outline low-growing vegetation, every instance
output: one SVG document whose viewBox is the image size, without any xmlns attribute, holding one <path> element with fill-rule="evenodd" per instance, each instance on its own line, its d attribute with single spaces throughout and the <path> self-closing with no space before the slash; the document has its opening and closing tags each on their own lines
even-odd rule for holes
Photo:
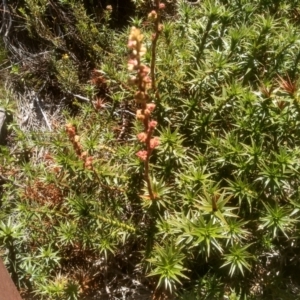
<svg viewBox="0 0 300 300">
<path fill-rule="evenodd" d="M 299 236 L 300 196 L 300 97 L 299 88 L 300 32 L 300 5 L 298 0 L 241 0 L 165 1 L 161 0 L 103 1 L 59 0 L 21 0 L 2 3 L 2 13 L 0 64 L 2 69 L 0 106 L 6 111 L 5 142 L 0 147 L 0 242 L 1 256 L 24 299 L 300 299 L 300 283 L 298 277 L 300 242 Z"/>
</svg>

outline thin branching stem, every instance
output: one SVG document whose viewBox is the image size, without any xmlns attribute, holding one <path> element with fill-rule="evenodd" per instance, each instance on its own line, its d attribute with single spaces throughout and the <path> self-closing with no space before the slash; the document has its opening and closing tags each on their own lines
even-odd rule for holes
<svg viewBox="0 0 300 300">
<path fill-rule="evenodd" d="M 156 79 L 155 75 L 156 55 L 157 42 L 161 31 L 160 28 L 160 19 L 161 17 L 159 9 L 158 9 L 160 4 L 160 0 L 156 0 L 155 2 L 157 9 L 157 18 L 155 19 L 154 26 L 154 33 L 152 43 L 151 63 L 151 73 L 152 85 L 152 89 L 156 94 Z"/>
</svg>

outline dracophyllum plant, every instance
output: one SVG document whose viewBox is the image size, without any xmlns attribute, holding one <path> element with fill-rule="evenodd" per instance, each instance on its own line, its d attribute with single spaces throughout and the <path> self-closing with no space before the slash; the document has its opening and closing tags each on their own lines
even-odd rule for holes
<svg viewBox="0 0 300 300">
<path fill-rule="evenodd" d="M 154 92 L 156 92 L 155 73 L 156 46 L 159 35 L 162 30 L 162 24 L 160 24 L 160 15 L 159 11 L 165 8 L 165 5 L 158 0 L 156 2 L 157 10 L 153 10 L 148 14 L 148 19 L 154 23 L 154 33 L 152 36 L 152 47 L 151 66 L 150 68 L 142 62 L 142 58 L 146 55 L 146 48 L 143 42 L 144 36 L 138 28 L 132 26 L 130 33 L 128 43 L 128 47 L 131 51 L 128 63 L 128 70 L 132 73 L 129 82 L 137 88 L 134 97 L 134 99 L 139 108 L 136 113 L 136 117 L 138 121 L 142 122 L 144 130 L 137 135 L 139 141 L 144 144 L 144 149 L 137 152 L 136 154 L 144 163 L 144 176 L 147 187 L 148 193 L 147 197 L 152 201 L 157 197 L 153 190 L 149 172 L 150 157 L 153 151 L 160 143 L 159 137 L 153 135 L 158 123 L 152 119 L 151 115 L 156 106 L 151 100 L 148 92 L 150 88 Z"/>
</svg>

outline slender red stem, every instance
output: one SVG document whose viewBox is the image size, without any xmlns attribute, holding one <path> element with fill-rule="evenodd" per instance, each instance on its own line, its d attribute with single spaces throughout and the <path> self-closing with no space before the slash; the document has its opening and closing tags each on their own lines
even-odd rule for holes
<svg viewBox="0 0 300 300">
<path fill-rule="evenodd" d="M 160 33 L 160 12 L 159 8 L 160 4 L 160 0 L 156 0 L 155 3 L 157 11 L 157 18 L 155 19 L 154 26 L 154 34 L 152 42 L 151 64 L 150 70 L 151 70 L 152 89 L 156 94 L 156 80 L 155 71 L 156 57 L 156 53 L 157 43 Z"/>
</svg>

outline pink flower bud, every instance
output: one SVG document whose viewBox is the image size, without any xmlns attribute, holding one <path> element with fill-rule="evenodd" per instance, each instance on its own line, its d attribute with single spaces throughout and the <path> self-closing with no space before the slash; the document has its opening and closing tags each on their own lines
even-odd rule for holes
<svg viewBox="0 0 300 300">
<path fill-rule="evenodd" d="M 160 3 L 159 5 L 159 9 L 163 10 L 164 8 L 165 10 L 165 6 L 166 7 L 164 3 Z"/>
<path fill-rule="evenodd" d="M 146 161 L 147 159 L 147 151 L 143 150 L 139 151 L 135 154 L 139 157 L 137 158 L 141 159 L 142 161 Z"/>
<path fill-rule="evenodd" d="M 155 137 L 151 139 L 150 142 L 150 148 L 153 149 L 157 147 L 160 143 L 159 137 Z"/>
<path fill-rule="evenodd" d="M 153 120 L 149 122 L 149 128 L 153 129 L 157 126 L 157 122 Z"/>
<path fill-rule="evenodd" d="M 128 64 L 128 70 L 130 71 L 134 70 L 134 69 L 137 65 L 138 63 L 136 59 L 129 59 Z"/>
<path fill-rule="evenodd" d="M 157 12 L 154 10 L 152 10 L 148 15 L 148 19 L 155 20 L 157 17 Z"/>
<path fill-rule="evenodd" d="M 140 121 L 142 121 L 146 118 L 145 117 L 141 109 L 139 109 L 138 111 L 137 109 L 136 115 L 136 119 Z"/>
<path fill-rule="evenodd" d="M 147 134 L 144 132 L 142 132 L 138 134 L 137 137 L 140 142 L 145 142 L 147 138 Z"/>
<path fill-rule="evenodd" d="M 137 45 L 137 41 L 135 40 L 129 40 L 127 45 L 129 49 L 135 49 L 136 45 Z"/>
<path fill-rule="evenodd" d="M 94 169 L 93 168 L 93 157 L 87 157 L 84 163 L 84 167 L 90 170 Z"/>
<path fill-rule="evenodd" d="M 148 103 L 147 105 L 147 109 L 151 112 L 153 112 L 156 106 L 154 103 Z"/>
<path fill-rule="evenodd" d="M 142 76 L 146 76 L 150 71 L 150 68 L 148 66 L 142 65 L 140 67 L 140 73 Z"/>
<path fill-rule="evenodd" d="M 146 117 L 149 117 L 151 113 L 148 109 L 144 109 L 143 112 Z"/>
<path fill-rule="evenodd" d="M 87 151 L 85 151 L 81 153 L 81 157 L 82 159 L 86 158 L 88 154 Z"/>
<path fill-rule="evenodd" d="M 145 76 L 143 79 L 143 82 L 147 84 L 147 83 L 150 84 L 152 82 L 149 76 Z"/>
</svg>

